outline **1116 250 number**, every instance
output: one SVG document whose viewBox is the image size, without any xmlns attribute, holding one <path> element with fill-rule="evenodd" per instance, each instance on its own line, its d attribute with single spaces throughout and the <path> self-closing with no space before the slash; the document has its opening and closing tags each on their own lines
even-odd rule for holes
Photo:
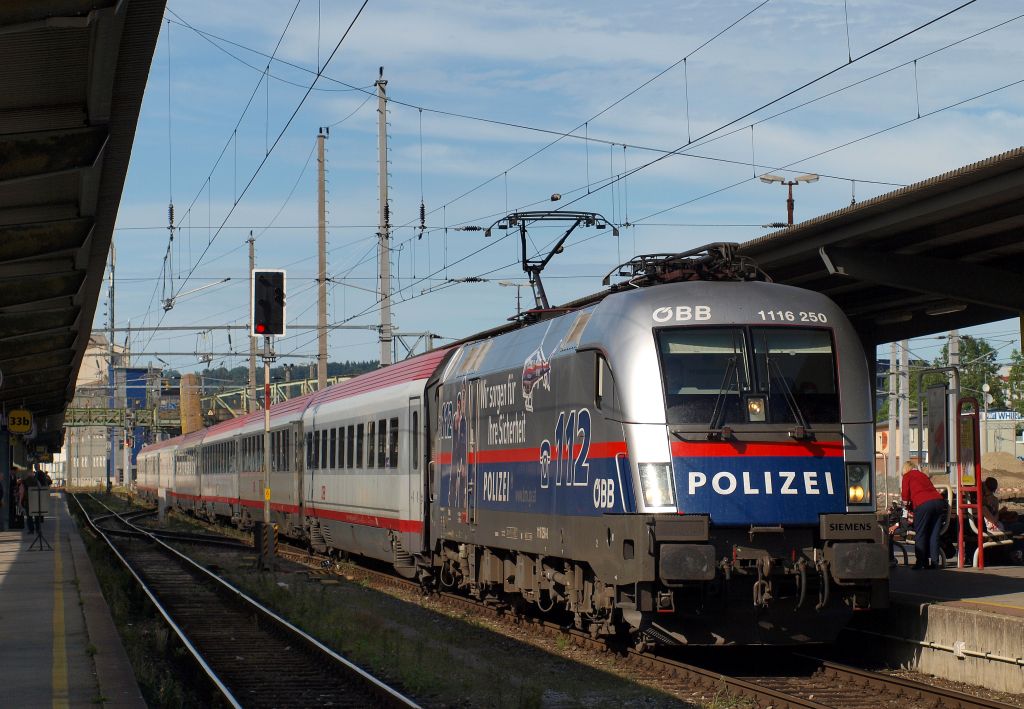
<svg viewBox="0 0 1024 709">
<path fill-rule="evenodd" d="M 789 322 L 819 323 L 828 323 L 826 313 L 806 311 L 774 310 L 762 310 L 757 312 L 758 315 L 762 321 Z"/>
</svg>

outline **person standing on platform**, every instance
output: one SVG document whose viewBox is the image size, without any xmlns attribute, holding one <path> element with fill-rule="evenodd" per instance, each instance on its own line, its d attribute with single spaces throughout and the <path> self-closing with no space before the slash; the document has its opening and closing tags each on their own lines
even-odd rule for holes
<svg viewBox="0 0 1024 709">
<path fill-rule="evenodd" d="M 947 504 L 928 476 L 915 467 L 913 463 L 908 461 L 904 466 L 901 493 L 906 509 L 912 510 L 914 515 L 915 549 L 916 560 L 913 569 L 940 568 L 940 546 L 939 542 L 943 516 L 948 514 Z"/>
</svg>

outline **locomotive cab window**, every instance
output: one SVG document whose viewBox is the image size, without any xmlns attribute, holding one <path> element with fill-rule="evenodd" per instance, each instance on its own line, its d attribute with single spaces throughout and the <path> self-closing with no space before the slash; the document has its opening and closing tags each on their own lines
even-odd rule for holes
<svg viewBox="0 0 1024 709">
<path fill-rule="evenodd" d="M 768 407 L 773 423 L 802 423 L 827 423 L 840 421 L 836 377 L 835 360 L 830 332 L 826 330 L 779 328 L 753 328 L 751 332 L 756 370 L 761 387 L 768 397 Z"/>
<path fill-rule="evenodd" d="M 658 347 L 661 364 L 669 424 L 706 424 L 716 428 L 727 424 L 746 421 L 743 408 L 742 396 L 749 388 L 748 360 L 742 328 L 673 328 L 658 331 Z"/>
<path fill-rule="evenodd" d="M 657 331 L 658 346 L 669 424 L 706 426 L 713 429 L 747 423 L 788 424 L 804 425 L 839 422 L 839 405 L 834 350 L 830 331 L 823 329 L 780 327 L 697 328 L 668 328 Z"/>
</svg>

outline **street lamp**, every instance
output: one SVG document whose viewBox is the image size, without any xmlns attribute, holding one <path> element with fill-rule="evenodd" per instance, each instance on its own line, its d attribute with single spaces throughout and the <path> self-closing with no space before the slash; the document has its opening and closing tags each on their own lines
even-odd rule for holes
<svg viewBox="0 0 1024 709">
<path fill-rule="evenodd" d="M 787 211 L 788 215 L 788 225 L 793 225 L 794 221 L 794 208 L 793 187 L 799 183 L 811 183 L 819 180 L 818 174 L 806 174 L 798 176 L 792 180 L 787 180 L 780 176 L 772 174 L 761 175 L 760 180 L 768 184 L 777 183 L 788 187 Z"/>
</svg>

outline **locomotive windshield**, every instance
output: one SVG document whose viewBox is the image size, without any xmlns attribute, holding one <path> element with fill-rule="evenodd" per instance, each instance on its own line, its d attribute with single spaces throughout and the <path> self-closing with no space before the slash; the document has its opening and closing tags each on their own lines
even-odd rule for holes
<svg viewBox="0 0 1024 709">
<path fill-rule="evenodd" d="M 839 421 L 839 406 L 836 382 L 834 349 L 828 330 L 796 328 L 777 328 L 710 327 L 706 328 L 667 328 L 656 331 L 666 398 L 668 424 L 699 424 L 713 428 L 751 422 L 750 397 L 762 397 L 765 403 L 763 415 L 757 422 L 780 424 L 834 423 Z"/>
</svg>

